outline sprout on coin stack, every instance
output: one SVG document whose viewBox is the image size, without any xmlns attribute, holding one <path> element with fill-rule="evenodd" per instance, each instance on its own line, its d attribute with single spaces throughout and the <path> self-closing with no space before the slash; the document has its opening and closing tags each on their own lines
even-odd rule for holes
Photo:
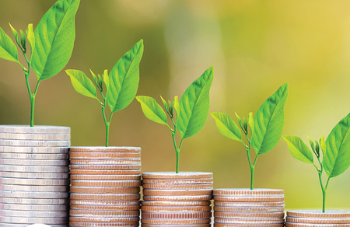
<svg viewBox="0 0 350 227">
<path fill-rule="evenodd" d="M 133 100 L 137 92 L 139 81 L 139 67 L 143 52 L 143 41 L 141 40 L 130 50 L 119 59 L 109 74 L 106 69 L 102 75 L 96 75 L 91 71 L 94 83 L 82 71 L 76 70 L 67 70 L 66 72 L 70 77 L 74 89 L 79 93 L 97 100 L 101 107 L 106 130 L 106 147 L 70 147 L 71 171 L 71 188 L 70 213 L 69 222 L 71 227 L 86 226 L 139 226 L 140 206 L 141 166 L 141 149 L 138 147 L 108 147 L 109 137 L 109 130 L 112 117 L 114 113 L 127 107 Z M 108 105 L 110 109 L 110 115 L 108 119 L 106 116 L 106 109 Z M 100 92 L 99 98 L 96 89 Z"/>
<path fill-rule="evenodd" d="M 189 86 L 179 101 L 176 96 L 173 102 L 166 102 L 162 97 L 165 112 L 161 107 L 153 98 L 145 96 L 138 96 L 137 99 L 140 102 L 143 112 L 147 118 L 157 123 L 165 125 L 170 129 L 176 153 L 176 172 L 151 172 L 143 173 L 143 187 L 142 218 L 142 226 L 146 227 L 157 226 L 200 226 L 209 227 L 211 220 L 211 211 L 210 200 L 212 199 L 213 177 L 213 173 L 197 172 L 179 172 L 179 163 L 180 151 L 184 139 L 194 135 L 204 126 L 209 112 L 209 92 L 213 79 L 213 68 L 210 67 L 197 79 Z M 181 135 L 181 140 L 178 147 L 175 139 L 177 131 Z M 173 127 L 170 127 L 166 115 L 169 116 Z"/>
<path fill-rule="evenodd" d="M 254 117 L 251 112 L 246 120 L 246 118 L 241 119 L 236 113 L 240 128 L 237 125 L 227 114 L 221 113 L 213 113 L 211 114 L 215 121 L 218 129 L 220 133 L 229 138 L 243 143 L 246 150 L 251 172 L 251 185 L 250 189 L 216 189 L 213 191 L 214 199 L 214 218 L 215 226 L 223 226 L 227 227 L 232 226 L 283 226 L 284 220 L 284 191 L 275 189 L 254 189 L 254 171 L 259 156 L 266 153 L 276 146 L 282 134 L 284 122 L 284 108 L 288 93 L 288 85 L 284 84 L 271 96 L 262 104 Z M 251 152 L 252 148 L 256 152 L 255 159 L 251 159 Z M 245 139 L 242 138 L 241 130 L 243 132 Z"/>
<path fill-rule="evenodd" d="M 323 203 L 322 210 L 296 211 L 289 211 L 287 214 L 287 226 L 295 226 L 303 224 L 311 224 L 314 226 L 319 226 L 322 224 L 350 224 L 350 212 L 346 211 L 326 211 L 326 194 L 329 184 L 331 178 L 338 176 L 346 171 L 350 165 L 350 138 L 348 134 L 350 131 L 350 114 L 348 114 L 331 131 L 326 140 L 325 140 L 323 135 L 319 141 L 314 141 L 309 138 L 311 149 L 304 143 L 302 139 L 296 136 L 283 136 L 288 145 L 289 150 L 293 157 L 303 162 L 311 164 L 315 167 L 318 174 L 320 185 L 322 192 Z"/>
</svg>

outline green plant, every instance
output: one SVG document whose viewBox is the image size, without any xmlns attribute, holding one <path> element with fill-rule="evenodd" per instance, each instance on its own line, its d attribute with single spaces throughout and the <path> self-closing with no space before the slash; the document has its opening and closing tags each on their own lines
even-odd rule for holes
<svg viewBox="0 0 350 227">
<path fill-rule="evenodd" d="M 323 204 L 322 209 L 325 213 L 326 201 L 326 193 L 330 179 L 339 175 L 346 171 L 350 165 L 350 114 L 349 114 L 341 120 L 332 130 L 325 141 L 323 135 L 319 141 L 314 142 L 308 137 L 312 152 L 309 148 L 298 136 L 285 136 L 283 137 L 287 143 L 289 150 L 293 157 L 303 162 L 311 164 L 316 168 L 318 175 L 323 197 Z M 314 161 L 314 156 L 317 158 L 317 166 Z M 324 181 L 324 172 L 326 172 L 326 181 Z"/>
<path fill-rule="evenodd" d="M 288 85 L 284 84 L 271 96 L 262 104 L 254 117 L 253 118 L 253 113 L 249 113 L 248 118 L 244 118 L 242 119 L 236 114 L 241 130 L 228 114 L 222 113 L 210 113 L 215 120 L 219 132 L 230 139 L 242 142 L 246 150 L 251 172 L 251 190 L 253 190 L 254 176 L 254 172 L 258 156 L 266 153 L 272 149 L 278 142 L 282 134 L 284 123 L 284 108 L 288 93 Z M 251 151 L 252 147 L 256 153 L 254 162 L 252 162 Z M 242 138 L 241 129 L 246 139 L 245 143 Z"/>
<path fill-rule="evenodd" d="M 196 134 L 205 124 L 209 111 L 209 92 L 214 76 L 213 71 L 213 67 L 210 67 L 197 79 L 190 85 L 184 93 L 179 101 L 176 95 L 173 102 L 169 101 L 167 102 L 161 97 L 165 110 L 158 104 L 154 98 L 146 96 L 139 96 L 135 98 L 140 102 L 142 110 L 146 117 L 154 122 L 165 125 L 170 129 L 176 154 L 176 173 L 179 173 L 179 165 L 180 151 L 182 146 L 183 140 Z M 176 140 L 176 133 L 179 132 L 181 139 L 178 147 L 177 145 Z M 173 128 L 169 126 L 166 113 L 170 118 Z"/>
<path fill-rule="evenodd" d="M 127 107 L 132 102 L 136 95 L 139 83 L 139 67 L 142 57 L 144 48 L 142 39 L 139 42 L 135 44 L 131 50 L 130 50 L 119 59 L 109 74 L 107 69 L 102 73 L 102 77 L 99 73 L 97 76 L 90 70 L 94 81 L 94 83 L 88 78 L 84 72 L 77 70 L 66 70 L 67 75 L 70 76 L 71 81 L 74 88 L 78 93 L 95 99 L 99 102 L 101 107 L 106 130 L 106 147 L 108 147 L 109 135 L 109 129 L 112 117 L 114 113 Z M 107 121 L 105 109 L 108 104 L 111 111 L 109 118 Z M 97 95 L 96 87 L 100 93 L 103 101 L 101 102 Z"/>
<path fill-rule="evenodd" d="M 30 126 L 34 127 L 34 114 L 35 100 L 40 82 L 43 80 L 48 79 L 58 74 L 66 65 L 71 57 L 74 45 L 75 35 L 75 16 L 79 6 L 80 0 L 59 0 L 47 11 L 33 32 L 33 24 L 29 24 L 25 34 L 21 29 L 20 34 L 10 25 L 17 44 L 23 55 L 28 66 L 25 68 L 20 62 L 18 56 L 18 51 L 14 43 L 8 35 L 0 27 L 0 58 L 18 63 L 24 72 L 28 92 L 30 97 L 31 109 Z M 29 81 L 30 72 L 32 68 L 37 77 L 37 83 L 33 93 L 32 93 Z M 27 46 L 27 41 L 28 40 L 29 46 Z M 30 47 L 30 53 L 28 53 L 29 48 Z"/>
</svg>

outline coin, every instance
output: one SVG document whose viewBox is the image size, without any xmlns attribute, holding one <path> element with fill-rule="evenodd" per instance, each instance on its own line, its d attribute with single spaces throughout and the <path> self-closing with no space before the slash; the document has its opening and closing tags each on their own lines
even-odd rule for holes
<svg viewBox="0 0 350 227">
<path fill-rule="evenodd" d="M 151 179 L 149 178 L 156 179 L 189 179 L 208 178 L 213 178 L 213 174 L 208 172 L 182 172 L 178 173 L 172 172 L 146 172 L 142 174 L 143 179 Z"/>
<path fill-rule="evenodd" d="M 141 170 L 140 169 L 136 170 L 87 170 L 71 169 L 70 173 L 72 174 L 83 175 L 137 175 L 141 174 Z"/>
<path fill-rule="evenodd" d="M 56 185 L 54 186 L 65 185 L 69 185 L 69 179 L 29 179 L 11 178 L 0 178 L 0 184 L 4 184 L 23 185 L 47 185 L 51 186 Z"/>
<path fill-rule="evenodd" d="M 39 173 L 46 172 L 56 173 L 59 172 L 67 172 L 69 171 L 68 166 L 22 166 L 4 165 L 0 165 L 0 171 L 5 172 L 41 172 Z"/>
<path fill-rule="evenodd" d="M 71 204 L 70 207 L 71 210 L 136 210 L 136 211 L 140 210 L 140 205 L 125 205 L 121 206 L 111 205 L 77 205 Z"/>
<path fill-rule="evenodd" d="M 112 200 L 122 201 L 123 200 L 138 200 L 140 199 L 140 195 L 138 194 L 85 194 L 75 193 L 71 193 L 71 200 Z"/>
<path fill-rule="evenodd" d="M 69 197 L 69 193 L 67 192 L 30 192 L 12 191 L 0 191 L 0 197 L 17 198 L 23 198 L 42 199 L 64 199 Z"/>
<path fill-rule="evenodd" d="M 139 221 L 139 217 L 130 217 L 126 218 L 114 217 L 70 217 L 69 220 L 70 224 L 72 222 L 89 222 L 93 223 L 98 222 L 110 223 L 110 222 L 124 223 L 132 223 L 137 222 Z"/>
<path fill-rule="evenodd" d="M 146 201 L 195 201 L 199 200 L 200 201 L 211 200 L 212 198 L 212 196 L 210 195 L 203 195 L 201 196 L 145 196 L 142 198 Z"/>
<path fill-rule="evenodd" d="M 132 199 L 133 197 L 136 198 L 136 200 L 97 200 L 79 199 L 71 199 L 70 202 L 71 206 L 74 205 L 94 206 L 110 206 L 115 207 L 122 206 L 120 207 L 138 206 L 140 205 L 140 201 L 138 200 L 139 196 L 138 197 L 132 196 L 132 197 L 127 196 L 123 196 L 123 198 L 127 198 L 127 199 L 131 198 Z M 94 199 L 96 198 L 99 199 L 99 197 L 92 197 Z M 75 196 L 75 197 L 80 198 L 82 197 L 79 197 Z M 91 198 L 92 194 L 89 198 L 91 199 Z"/>
<path fill-rule="evenodd" d="M 10 210 L 29 211 L 67 211 L 68 207 L 67 205 L 42 205 L 20 204 L 0 204 L 1 210 Z"/>
<path fill-rule="evenodd" d="M 20 224 L 14 223 L 16 224 L 10 223 L 2 223 L 0 222 L 1 223 L 1 227 L 30 227 L 28 226 L 29 224 L 30 223 L 24 224 Z M 67 224 L 63 224 L 65 225 L 50 225 L 50 227 L 67 227 Z M 31 222 L 30 224 L 32 224 Z"/>
<path fill-rule="evenodd" d="M 232 202 L 279 202 L 284 201 L 284 197 L 280 196 L 275 197 L 269 196 L 271 197 L 263 197 L 257 196 L 251 197 L 247 197 L 239 196 L 241 197 L 227 196 L 218 196 L 214 195 L 214 199 L 215 201 Z"/>
<path fill-rule="evenodd" d="M 298 210 L 292 211 L 294 210 L 290 211 L 287 211 L 287 216 L 292 217 L 297 217 L 316 218 L 350 218 L 350 211 L 332 210 L 326 210 L 326 212 L 324 213 L 320 210 Z"/>
<path fill-rule="evenodd" d="M 133 227 L 131 226 L 138 227 L 139 225 L 139 221 L 130 221 L 126 222 L 94 222 L 93 225 L 95 227 L 106 227 L 123 226 L 127 227 L 125 226 Z M 76 222 L 70 221 L 69 224 L 70 227 L 91 227 L 91 223 L 89 222 Z"/>
<path fill-rule="evenodd" d="M 120 153 L 127 152 L 141 152 L 141 148 L 139 147 L 116 147 L 112 146 L 108 147 L 96 147 L 91 146 L 87 147 L 71 147 L 70 150 L 72 152 L 115 152 L 113 153 L 122 152 Z"/>
<path fill-rule="evenodd" d="M 196 190 L 162 190 L 148 189 L 144 189 L 143 191 L 143 195 L 148 196 L 181 196 L 186 195 L 190 196 L 203 195 L 212 195 L 212 190 L 208 189 Z"/>
<path fill-rule="evenodd" d="M 15 217 L 25 217 L 48 218 L 53 218 L 64 217 L 68 217 L 66 210 L 64 211 L 55 212 L 49 211 L 39 211 L 41 212 L 35 211 L 30 211 L 12 210 L 0 210 L 0 216 Z"/>
<path fill-rule="evenodd" d="M 68 173 L 57 173 L 39 172 L 34 172 L 36 173 L 28 172 L 0 172 L 0 177 L 11 178 L 19 178 L 38 179 L 68 179 Z"/>
<path fill-rule="evenodd" d="M 32 134 L 34 133 L 27 134 L 9 133 L 0 133 L 0 139 L 20 140 L 32 140 L 49 141 L 66 140 L 70 140 L 70 134 L 45 134 L 47 133 L 41 134 Z"/>
<path fill-rule="evenodd" d="M 162 189 L 167 190 L 171 189 L 173 190 L 177 189 L 186 190 L 205 189 L 213 189 L 213 184 L 142 184 L 142 187 L 145 189 Z"/>
<path fill-rule="evenodd" d="M 6 191 L 16 191 L 27 192 L 25 191 L 32 192 L 64 192 L 69 191 L 68 188 L 70 187 L 66 186 L 54 186 L 30 185 L 12 185 L 0 184 L 0 186 L 1 190 Z"/>
<path fill-rule="evenodd" d="M 49 225 L 54 224 L 66 224 L 68 218 L 64 217 L 65 218 L 33 218 L 15 217 L 9 217 L 1 216 L 0 219 L 1 222 L 10 223 L 17 223 L 21 224 L 32 223 L 44 223 Z"/>
<path fill-rule="evenodd" d="M 140 192 L 140 188 L 138 187 L 127 187 L 129 188 L 121 187 L 85 187 L 71 186 L 70 189 L 71 192 L 74 193 L 91 194 L 95 193 L 100 194 L 102 193 L 107 194 L 114 194 L 118 193 L 125 194 L 139 193 Z"/>
<path fill-rule="evenodd" d="M 68 160 L 41 160 L 23 159 L 25 160 L 17 159 L 0 159 L 0 164 L 3 165 L 11 165 L 18 166 L 22 165 L 31 166 L 68 166 L 69 162 Z"/>
<path fill-rule="evenodd" d="M 72 186 L 94 187 L 137 187 L 141 186 L 141 180 L 115 180 L 111 181 L 103 180 L 97 181 L 99 180 L 72 180 Z"/>
<path fill-rule="evenodd" d="M 209 206 L 142 206 L 141 210 L 147 212 L 159 212 L 163 213 L 168 212 L 202 212 L 206 211 L 207 212 L 211 211 L 211 207 Z"/>
<path fill-rule="evenodd" d="M 281 219 L 275 218 L 248 218 L 244 219 L 240 218 L 219 218 L 215 217 L 214 219 L 215 223 L 219 223 L 234 224 L 282 224 L 284 223 L 284 219 L 282 217 Z"/>
<path fill-rule="evenodd" d="M 195 224 L 193 225 L 171 225 L 169 226 L 184 227 L 192 226 L 195 227 L 210 227 L 213 225 L 209 224 Z M 153 224 L 142 224 L 142 227 L 158 227 L 161 225 Z"/>
<path fill-rule="evenodd" d="M 141 160 L 127 160 L 105 159 L 89 160 L 91 159 L 71 159 L 71 164 L 74 165 L 132 165 L 130 166 L 134 165 L 141 166 Z"/>
<path fill-rule="evenodd" d="M 254 207 L 284 207 L 284 201 L 282 202 L 246 202 L 225 202 L 215 201 L 214 199 L 214 205 L 217 206 L 235 207 L 245 207 L 248 205 L 253 208 Z"/>
<path fill-rule="evenodd" d="M 71 174 L 70 177 L 71 180 L 139 180 L 141 179 L 141 175 L 87 175 L 75 174 Z"/>
<path fill-rule="evenodd" d="M 194 179 L 144 179 L 143 177 L 143 183 L 146 184 L 157 184 L 162 185 L 166 184 L 171 185 L 177 185 L 177 184 L 181 185 L 188 184 L 192 185 L 201 184 L 213 184 L 213 178 Z"/>
<path fill-rule="evenodd" d="M 305 218 L 297 217 L 299 218 L 293 217 L 286 216 L 286 222 L 291 223 L 298 223 L 309 224 L 307 223 L 314 224 L 350 224 L 350 218 Z"/>
<path fill-rule="evenodd" d="M 35 154 L 17 153 L 0 153 L 0 159 L 22 159 L 41 160 L 68 160 L 68 154 Z"/>
<path fill-rule="evenodd" d="M 39 199 L 21 198 L 12 198 L 0 197 L 0 203 L 2 203 L 7 204 L 5 203 L 14 204 L 22 204 L 39 205 L 62 205 L 69 204 L 69 200 L 67 199 Z"/>
<path fill-rule="evenodd" d="M 144 218 L 140 221 L 142 221 L 142 226 L 145 222 L 145 224 L 149 224 L 168 225 L 184 225 L 201 224 L 208 224 L 212 221 L 211 220 L 210 218 L 200 219 L 148 219 Z"/>
<path fill-rule="evenodd" d="M 280 218 L 278 219 L 284 218 L 284 212 L 262 212 L 258 213 L 256 212 L 252 213 L 252 212 L 247 213 L 237 212 L 227 212 L 215 211 L 214 213 L 214 217 L 221 218 L 244 218 L 242 219 L 249 218 Z"/>
<path fill-rule="evenodd" d="M 200 219 L 211 218 L 212 215 L 211 212 L 177 212 L 179 213 L 174 212 L 168 213 L 170 212 L 165 212 L 163 213 L 159 212 L 155 213 L 151 212 L 144 212 L 143 210 L 142 215 L 142 219 Z"/>
<path fill-rule="evenodd" d="M 283 224 L 264 224 L 266 225 L 262 224 L 225 224 L 215 223 L 214 226 L 217 227 L 282 227 L 285 225 Z"/>
<path fill-rule="evenodd" d="M 70 134 L 70 127 L 54 126 L 38 126 L 30 127 L 27 125 L 1 125 L 0 128 L 0 132 L 3 133 L 15 133 L 32 134 L 37 133 L 42 134 L 46 133 L 44 134 Z"/>
<path fill-rule="evenodd" d="M 69 148 L 67 147 L 22 147 L 4 146 L 0 146 L 0 152 L 3 153 L 16 153 L 35 154 L 68 154 Z"/>
<path fill-rule="evenodd" d="M 71 169 L 76 169 L 93 170 L 140 170 L 141 168 L 141 164 L 136 165 L 82 165 L 72 164 L 71 167 Z"/>
<path fill-rule="evenodd" d="M 127 159 L 140 160 L 141 158 L 141 153 L 139 152 L 115 152 L 117 153 L 111 152 L 76 152 L 70 151 L 70 158 L 73 159 L 92 159 L 96 160 L 113 159 L 117 159 L 122 160 Z"/>
<path fill-rule="evenodd" d="M 0 140 L 0 146 L 8 146 L 27 147 L 69 147 L 70 145 L 70 140 L 53 141 L 49 141 L 31 140 Z"/>
<path fill-rule="evenodd" d="M 92 217 L 96 216 L 111 217 L 132 217 L 136 216 L 137 218 L 140 214 L 140 211 L 138 210 L 136 211 L 114 210 L 76 210 L 71 209 L 69 213 L 71 215 L 69 216 L 78 217 L 82 217 L 80 216 L 87 217 L 85 216 Z"/>
<path fill-rule="evenodd" d="M 230 196 L 241 196 L 245 197 L 252 196 L 261 196 L 259 197 L 268 196 L 283 196 L 284 194 L 284 190 L 276 189 L 253 189 L 255 190 L 247 189 L 216 189 L 214 190 L 213 191 L 213 195 Z"/>
<path fill-rule="evenodd" d="M 142 206 L 189 206 L 187 207 L 194 206 L 210 206 L 210 201 L 141 201 Z"/>
<path fill-rule="evenodd" d="M 246 204 L 246 207 L 242 207 L 238 206 L 236 207 L 218 206 L 214 206 L 214 211 L 231 212 L 242 212 L 246 213 L 250 212 L 254 213 L 265 212 L 284 212 L 284 207 L 249 207 L 249 204 Z"/>
</svg>

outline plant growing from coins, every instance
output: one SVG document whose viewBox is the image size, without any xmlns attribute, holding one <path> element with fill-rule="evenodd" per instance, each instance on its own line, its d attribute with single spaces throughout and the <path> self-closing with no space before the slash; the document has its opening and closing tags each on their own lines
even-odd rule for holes
<svg viewBox="0 0 350 227">
<path fill-rule="evenodd" d="M 284 136 L 283 138 L 287 143 L 289 150 L 293 157 L 303 162 L 311 164 L 316 168 L 318 175 L 323 197 L 323 203 L 322 210 L 324 214 L 326 210 L 326 195 L 330 179 L 339 175 L 346 171 L 350 165 L 350 114 L 349 114 L 341 120 L 332 130 L 325 141 L 324 136 L 318 141 L 317 140 L 313 141 L 308 137 L 311 149 L 302 141 L 302 139 L 296 136 Z M 316 161 L 314 161 L 314 157 L 316 157 Z M 324 175 L 326 175 L 326 180 L 324 176 Z"/>
<path fill-rule="evenodd" d="M 70 76 L 71 82 L 75 90 L 79 93 L 83 95 L 97 100 L 101 106 L 106 132 L 106 147 L 108 147 L 109 141 L 109 132 L 111 120 L 114 113 L 127 107 L 134 99 L 138 90 L 139 80 L 139 67 L 142 57 L 144 48 L 143 44 L 143 40 L 141 40 L 133 46 L 133 48 L 123 55 L 114 66 L 108 75 L 108 70 L 104 70 L 103 75 L 97 74 L 97 75 L 90 70 L 94 83 L 88 78 L 84 72 L 77 70 L 66 70 L 67 75 Z M 111 112 L 108 121 L 106 115 L 106 107 L 109 106 Z M 97 97 L 97 93 L 97 89 L 102 97 L 102 101 Z"/>
<path fill-rule="evenodd" d="M 59 0 L 47 11 L 33 32 L 33 24 L 29 24 L 25 34 L 21 29 L 19 34 L 16 29 L 10 25 L 16 42 L 26 61 L 27 67 L 25 67 L 20 63 L 16 46 L 9 36 L 0 27 L 0 58 L 18 63 L 24 72 L 26 83 L 31 105 L 30 126 L 34 127 L 34 113 L 35 101 L 40 82 L 56 75 L 66 66 L 72 54 L 75 38 L 75 16 L 79 6 L 80 0 Z M 31 70 L 31 68 L 37 77 L 37 82 L 33 93 L 29 81 Z M 29 44 L 27 46 L 27 39 Z"/>
<path fill-rule="evenodd" d="M 261 106 L 254 117 L 253 113 L 249 113 L 248 117 L 243 119 L 236 114 L 240 128 L 237 125 L 228 114 L 215 112 L 210 114 L 215 119 L 216 125 L 220 133 L 230 139 L 241 142 L 245 146 L 251 173 L 251 191 L 254 187 L 254 172 L 258 157 L 261 155 L 266 153 L 275 147 L 282 135 L 284 123 L 284 108 L 288 93 L 288 84 L 284 84 L 271 96 L 261 105 Z M 254 161 L 251 157 L 251 153 L 252 147 L 256 153 Z M 245 136 L 246 142 L 242 138 L 241 130 Z"/>
<path fill-rule="evenodd" d="M 192 136 L 199 132 L 206 122 L 209 111 L 210 100 L 209 99 L 209 92 L 214 76 L 213 67 L 210 67 L 186 89 L 179 102 L 178 96 L 175 96 L 173 102 L 169 101 L 167 102 L 161 97 L 165 111 L 161 107 L 154 98 L 146 96 L 137 96 L 136 99 L 140 102 L 143 113 L 148 119 L 160 124 L 166 125 L 171 132 L 176 155 L 176 173 L 179 173 L 179 164 L 180 152 L 184 139 Z M 179 132 L 181 139 L 179 145 L 177 145 L 176 138 L 176 133 Z M 169 126 L 167 116 L 168 114 L 173 127 Z"/>
</svg>

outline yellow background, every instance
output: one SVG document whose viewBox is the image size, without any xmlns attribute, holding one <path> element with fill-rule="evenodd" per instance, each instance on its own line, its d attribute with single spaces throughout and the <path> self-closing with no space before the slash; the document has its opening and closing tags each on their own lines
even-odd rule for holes
<svg viewBox="0 0 350 227">
<path fill-rule="evenodd" d="M 350 79 L 350 1 L 302 0 L 285 1 L 275 0 L 260 1 L 200 0 L 149 0 L 145 1 L 115 0 L 92 1 L 82 0 L 77 16 L 77 33 L 74 52 L 67 68 L 79 69 L 86 72 L 90 69 L 99 74 L 105 69 L 111 69 L 117 60 L 139 40 L 144 39 L 145 51 L 141 66 L 140 85 L 138 94 L 156 97 L 159 102 L 159 95 L 169 99 L 176 95 L 180 96 L 192 81 L 199 76 L 210 66 L 214 65 L 215 77 L 211 92 L 211 112 L 226 112 L 233 117 L 235 112 L 244 117 L 251 111 L 256 112 L 260 105 L 284 82 L 289 82 L 290 92 L 286 106 L 284 134 L 298 135 L 307 141 L 307 135 L 317 140 L 322 135 L 327 136 L 336 123 L 350 112 Z M 68 76 L 62 71 L 59 75 L 41 83 L 37 97 L 35 123 L 42 125 L 63 125 L 72 127 L 72 145 L 103 145 L 105 135 L 100 106 L 95 100 L 81 96 L 73 90 Z M 185 140 L 181 154 L 180 170 L 186 171 L 214 171 L 215 187 L 249 187 L 250 174 L 243 146 L 220 135 L 212 118 L 208 117 L 207 123 L 197 135 Z M 260 157 L 257 164 L 255 186 L 262 188 L 285 188 L 286 209 L 321 207 L 321 195 L 316 171 L 312 166 L 293 159 L 282 139 L 272 151 Z M 170 133 L 165 126 L 155 124 L 145 118 L 138 103 L 134 101 L 130 106 L 114 115 L 111 127 L 110 145 L 121 146 L 141 146 L 143 171 L 172 171 L 175 167 L 175 156 Z M 0 60 L 0 124 L 28 124 L 30 108 L 23 73 L 17 64 Z M 50 0 L 1 0 L 0 5 L 0 26 L 12 37 L 9 22 L 16 28 L 25 30 L 28 23 L 37 24 L 45 12 L 56 1 Z M 328 191 L 327 208 L 350 208 L 350 170 L 331 181 Z M 35 75 L 31 80 L 35 84 Z"/>
</svg>

